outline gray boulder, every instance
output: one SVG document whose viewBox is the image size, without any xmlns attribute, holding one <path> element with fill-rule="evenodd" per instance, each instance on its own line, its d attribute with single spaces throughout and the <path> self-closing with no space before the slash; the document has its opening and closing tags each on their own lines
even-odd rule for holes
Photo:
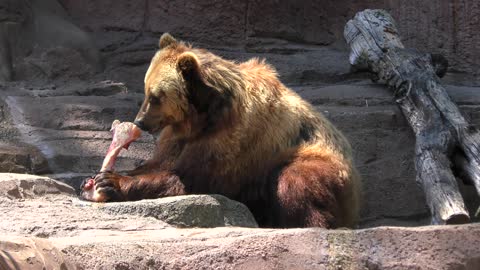
<svg viewBox="0 0 480 270">
<path fill-rule="evenodd" d="M 76 193 L 73 188 L 65 184 L 46 177 L 25 174 L 5 173 L 0 173 L 0 198 L 17 199 L 31 199 L 49 194 L 57 194 L 72 195 Z"/>
<path fill-rule="evenodd" d="M 219 195 L 195 195 L 181 196 L 131 202 L 101 203 L 94 203 L 80 200 L 76 196 L 75 190 L 70 186 L 61 182 L 46 177 L 24 174 L 0 173 L 0 212 L 6 215 L 0 222 L 0 231 L 23 234 L 33 232 L 35 236 L 71 235 L 72 231 L 94 229 L 122 230 L 126 228 L 132 229 L 132 221 L 136 224 L 135 230 L 146 227 L 161 228 L 170 227 L 168 224 L 178 227 L 220 227 L 227 226 L 250 227 L 258 227 L 254 218 L 246 206 L 240 203 Z M 19 226 L 10 226 L 15 223 Z"/>
<path fill-rule="evenodd" d="M 201 227 L 205 228 L 229 226 L 250 227 L 258 227 L 258 226 L 253 216 L 247 207 L 241 203 L 229 199 L 221 195 L 186 195 L 150 200 L 145 200 L 133 202 L 107 203 L 100 207 L 100 209 L 112 214 L 125 214 L 138 215 L 144 217 L 153 217 L 178 227 Z"/>
</svg>

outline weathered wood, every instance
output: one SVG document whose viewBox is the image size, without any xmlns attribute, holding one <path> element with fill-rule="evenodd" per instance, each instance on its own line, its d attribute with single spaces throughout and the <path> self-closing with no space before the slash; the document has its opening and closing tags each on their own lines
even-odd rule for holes
<svg viewBox="0 0 480 270">
<path fill-rule="evenodd" d="M 397 102 L 413 130 L 416 136 L 415 163 L 417 173 L 416 180 L 422 187 L 426 195 L 426 199 L 432 215 L 432 224 L 441 224 L 464 223 L 469 221 L 469 216 L 459 191 L 457 183 L 451 168 L 450 157 L 456 154 L 455 164 L 461 169 L 462 173 L 470 179 L 480 193 L 480 135 L 465 119 L 461 114 L 457 106 L 452 102 L 438 77 L 445 74 L 448 62 L 439 55 L 424 54 L 412 49 L 405 49 L 400 40 L 393 18 L 384 10 L 366 10 L 359 13 L 347 23 L 344 33 L 345 39 L 351 48 L 350 63 L 358 69 L 364 69 L 373 73 L 377 79 L 382 81 L 393 89 Z"/>
<path fill-rule="evenodd" d="M 478 193 L 480 193 L 480 174 L 478 169 L 476 169 L 480 166 L 474 162 L 469 162 L 467 158 L 461 153 L 457 153 L 454 158 L 455 163 L 456 167 L 464 169 L 460 172 L 460 177 L 464 178 L 466 180 L 471 183 L 475 186 Z"/>
</svg>

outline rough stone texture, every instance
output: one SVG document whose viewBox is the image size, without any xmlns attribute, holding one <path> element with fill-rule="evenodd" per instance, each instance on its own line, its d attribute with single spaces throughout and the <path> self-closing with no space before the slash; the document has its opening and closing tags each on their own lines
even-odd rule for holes
<svg viewBox="0 0 480 270">
<path fill-rule="evenodd" d="M 57 237 L 44 240 L 33 238 L 7 237 L 0 244 L 6 247 L 5 251 L 11 254 L 13 249 L 30 245 L 31 253 L 41 254 L 47 258 L 43 264 L 36 256 L 31 256 L 29 262 L 33 269 L 40 269 L 53 258 L 57 264 L 63 262 L 77 269 L 309 269 L 400 269 L 454 270 L 458 269 L 475 270 L 480 267 L 480 250 L 477 245 L 480 238 L 480 227 L 476 225 L 429 227 L 408 229 L 388 227 L 354 231 L 343 230 L 301 229 L 280 230 L 225 228 L 207 229 L 177 229 L 121 231 L 103 230 L 81 232 L 75 237 Z M 22 266 L 27 258 L 18 255 L 14 257 Z M 32 242 L 44 244 L 31 247 Z M 53 257 L 52 253 L 62 255 Z"/>
<path fill-rule="evenodd" d="M 63 183 L 50 179 L 50 178 L 33 175 L 21 174 L 0 173 L 0 198 L 6 198 L 11 200 L 18 199 L 26 199 L 39 197 L 44 195 L 55 194 L 67 194 L 74 195 L 75 193 L 72 187 Z"/>
<path fill-rule="evenodd" d="M 64 256 L 58 249 L 54 247 L 50 241 L 44 239 L 34 238 L 25 238 L 13 236 L 2 236 L 0 243 L 0 269 L 8 270 L 11 269 L 34 270 L 41 269 L 74 269 L 74 266 L 65 260 Z"/>
<path fill-rule="evenodd" d="M 153 32 L 155 33 L 173 31 L 183 37 L 198 37 L 197 42 L 205 41 L 210 42 L 220 42 L 226 44 L 240 40 L 245 38 L 245 31 L 241 31 L 246 23 L 246 17 L 247 3 L 244 1 L 226 0 L 202 1 L 190 1 L 186 0 L 174 1 L 160 1 L 150 0 L 146 2 L 148 10 L 146 14 L 145 31 Z M 208 16 L 198 16 L 201 14 L 208 10 Z"/>
<path fill-rule="evenodd" d="M 425 225 L 429 223 L 429 213 L 426 207 L 423 192 L 415 182 L 413 158 L 414 138 L 402 115 L 394 103 L 391 91 L 385 88 L 363 80 L 352 80 L 336 84 L 319 84 L 299 85 L 293 87 L 299 94 L 312 103 L 346 134 L 353 146 L 355 160 L 363 179 L 363 201 L 360 227 L 367 227 L 381 225 L 402 225 L 406 226 Z M 60 84 L 37 87 L 16 87 L 6 86 L 2 95 L 6 103 L 4 111 L 6 122 L 18 128 L 16 135 L 6 134 L 2 139 L 15 138 L 38 148 L 39 158 L 46 159 L 53 178 L 61 180 L 78 189 L 82 180 L 99 169 L 111 139 L 110 127 L 112 119 L 133 120 L 143 96 L 136 93 L 126 92 L 124 84 L 111 82 L 88 83 L 76 81 L 68 85 Z M 480 126 L 480 97 L 477 87 L 454 86 L 448 85 L 447 89 L 462 111 L 476 126 Z M 137 166 L 150 155 L 154 140 L 146 133 L 126 151 L 121 153 L 117 166 L 119 171 L 129 170 Z M 479 201 L 472 186 L 465 186 L 462 191 L 472 214 L 478 206 Z M 17 165 L 7 168 L 11 171 Z"/>
<path fill-rule="evenodd" d="M 60 47 L 49 48 L 44 52 L 24 58 L 22 62 L 17 63 L 15 71 L 15 80 L 28 80 L 33 78 L 40 79 L 54 79 L 67 78 L 69 79 L 73 77 L 84 79 L 88 78 L 96 72 L 95 68 L 86 61 L 79 51 L 70 48 Z"/>
<path fill-rule="evenodd" d="M 143 33 L 155 33 L 168 31 L 197 42 L 202 41 L 218 44 L 247 44 L 252 41 L 264 40 L 268 43 L 271 39 L 286 40 L 303 43 L 326 45 L 335 44 L 343 47 L 343 26 L 357 12 L 367 8 L 383 8 L 389 11 L 398 22 L 401 35 L 407 47 L 413 47 L 426 51 L 446 54 L 453 70 L 479 75 L 480 55 L 478 44 L 480 44 L 480 20 L 477 15 L 480 11 L 480 4 L 474 0 L 442 1 L 393 1 L 375 0 L 351 2 L 346 0 L 336 1 L 314 1 L 310 0 L 292 1 L 259 0 L 227 1 L 153 1 L 149 0 L 140 2 L 103 0 L 99 1 L 92 0 L 79 2 L 72 0 L 59 0 L 80 26 L 98 33 L 103 31 L 106 36 L 121 36 L 124 42 L 133 42 L 126 32 Z"/>
<path fill-rule="evenodd" d="M 1 140 L 19 139 L 24 143 L 34 146 L 39 150 L 31 154 L 40 153 L 39 158 L 47 159 L 50 171 L 54 173 L 62 173 L 61 179 L 76 177 L 75 188 L 79 188 L 79 180 L 85 176 L 89 176 L 99 169 L 111 139 L 111 134 L 109 130 L 114 119 L 132 119 L 136 113 L 140 97 L 128 94 L 123 84 L 106 81 L 96 83 L 74 82 L 59 87 L 55 85 L 48 85 L 41 87 L 26 87 L 22 85 L 15 85 L 11 88 L 6 88 L 2 95 L 5 102 L 4 117 L 6 124 L 14 126 L 19 134 L 13 134 L 8 133 L 0 137 Z M 131 147 L 127 158 L 121 159 L 118 164 L 122 170 L 132 169 L 149 156 L 152 140 L 146 133 L 136 144 Z M 127 152 L 122 152 L 121 157 L 125 156 Z M 12 162 L 9 158 L 6 163 Z"/>
<path fill-rule="evenodd" d="M 45 173 L 78 189 L 81 181 L 98 170 L 111 139 L 110 126 L 112 120 L 132 121 L 143 98 L 143 77 L 157 46 L 160 32 L 169 31 L 229 59 L 241 61 L 254 57 L 264 58 L 277 69 L 282 81 L 288 84 L 336 124 L 351 141 L 356 162 L 364 182 L 360 227 L 427 225 L 430 218 L 423 193 L 414 180 L 413 150 L 414 139 L 389 90 L 369 82 L 366 74 L 352 73 L 342 35 L 344 23 L 360 9 L 386 7 L 398 21 L 405 44 L 429 51 L 446 53 L 455 70 L 474 75 L 479 69 L 478 3 L 472 0 L 444 1 L 269 1 L 188 1 L 59 0 L 60 5 L 53 0 L 0 0 L 0 78 L 8 73 L 8 50 L 11 55 L 15 82 L 0 82 L 0 172 Z M 63 269 L 107 269 L 348 269 L 480 269 L 479 245 L 480 229 L 477 224 L 453 227 L 377 228 L 356 231 L 308 229 L 280 230 L 227 228 L 203 229 L 177 229 L 155 217 L 167 218 L 182 207 L 171 202 L 182 198 L 168 198 L 162 207 L 155 207 L 163 200 L 116 204 L 93 204 L 77 200 L 72 189 L 44 177 L 15 175 L 8 177 L 0 175 L 0 211 L 0 267 L 5 269 L 13 259 L 20 269 Z M 480 128 L 480 82 L 474 78 L 458 73 L 447 73 L 443 80 L 448 85 L 447 90 L 473 124 Z M 122 152 L 117 163 L 119 171 L 131 169 L 151 155 L 152 138 L 145 134 L 126 151 Z M 209 220 L 214 225 L 223 221 L 229 224 L 230 210 L 217 206 L 222 197 L 200 196 L 217 221 Z M 473 187 L 460 182 L 460 188 L 472 216 L 480 202 Z M 184 224 L 194 222 L 182 209 L 180 218 Z M 94 74 L 103 63 L 106 71 Z M 102 53 L 100 57 L 94 43 Z"/>
<path fill-rule="evenodd" d="M 352 74 L 348 60 L 348 52 L 327 47 L 308 45 L 298 45 L 287 42 L 278 42 L 274 40 L 270 43 L 252 42 L 244 49 L 232 47 L 222 47 L 206 44 L 198 44 L 204 46 L 220 56 L 236 61 L 244 61 L 255 57 L 264 59 L 276 68 L 283 82 L 297 85 L 309 83 L 317 84 L 322 83 L 330 84 L 352 79 L 362 78 L 360 74 Z M 125 82 L 130 91 L 143 93 L 144 89 L 143 80 L 151 59 L 157 49 L 159 34 L 146 35 L 135 43 L 106 53 L 108 61 L 105 72 L 106 79 Z M 104 39 L 99 36 L 99 40 Z"/>
<path fill-rule="evenodd" d="M 478 225 L 472 226 L 435 228 L 431 227 L 411 229 L 399 228 L 383 228 L 355 231 L 342 230 L 332 231 L 317 229 L 269 230 L 248 229 L 234 230 L 217 229 L 213 230 L 185 230 L 181 231 L 167 229 L 165 233 L 141 236 L 142 232 L 131 233 L 135 237 L 135 242 L 125 241 L 125 235 L 111 233 L 102 240 L 97 237 L 94 245 L 87 245 L 95 240 L 90 237 L 77 238 L 78 242 L 67 239 L 55 239 L 51 241 L 63 251 L 66 257 L 86 268 L 101 267 L 107 269 L 122 266 L 126 269 L 136 269 L 146 265 L 153 268 L 214 269 L 405 269 L 469 269 L 474 270 L 480 268 L 480 252 L 478 245 L 480 230 Z M 102 248 L 107 247 L 113 256 L 107 262 L 96 259 L 94 254 L 102 254 Z M 137 247 L 140 242 L 142 247 L 135 252 L 131 252 L 132 248 Z M 88 253 L 83 260 L 76 259 Z"/>
<path fill-rule="evenodd" d="M 27 144 L 18 144 L 0 142 L 0 171 L 4 172 L 17 173 L 46 174 L 50 172 L 46 158 L 42 155 L 38 149 Z"/>
<path fill-rule="evenodd" d="M 17 174 L 0 174 L 0 235 L 0 268 L 5 269 L 223 269 L 446 269 L 476 270 L 480 265 L 480 225 L 444 226 L 413 228 L 400 228 L 388 227 L 360 230 L 325 230 L 316 228 L 283 230 L 228 227 L 219 227 L 211 229 L 177 229 L 158 219 L 159 216 L 180 217 L 173 223 L 186 225 L 186 215 L 190 215 L 192 220 L 205 214 L 220 219 L 214 222 L 207 220 L 192 225 L 206 224 L 210 226 L 253 225 L 251 214 L 238 215 L 240 209 L 245 212 L 246 208 L 219 196 L 187 196 L 135 202 L 95 204 L 78 200 L 73 194 L 73 189 L 64 184 L 45 177 Z M 209 210 L 203 214 L 195 213 L 190 210 L 203 212 L 199 205 L 209 208 L 220 203 L 224 216 Z M 187 204 L 193 203 L 194 209 L 188 210 Z M 230 216 L 233 207 L 236 216 Z"/>
<path fill-rule="evenodd" d="M 59 1 L 67 10 L 74 20 L 80 20 L 89 13 L 89 20 L 83 20 L 79 25 L 91 31 L 107 30 L 130 31 L 142 31 L 145 24 L 145 18 L 147 14 L 146 7 L 146 1 L 119 1 L 115 0 L 99 1 L 90 0 L 80 2 L 73 0 L 67 0 L 63 1 Z M 74 10 L 79 12 L 70 12 Z"/>
<path fill-rule="evenodd" d="M 145 217 L 153 217 L 179 227 L 212 227 L 229 226 L 252 227 L 259 227 L 251 213 L 246 206 L 238 202 L 230 200 L 224 196 L 218 195 L 187 195 L 153 200 L 144 200 L 136 202 L 126 203 L 112 203 L 106 204 L 100 209 L 109 213 L 116 214 L 126 213 L 133 214 Z"/>
<path fill-rule="evenodd" d="M 346 14 L 344 9 L 347 5 L 338 1 L 313 1 L 309 0 L 293 1 L 279 1 L 269 0 L 265 1 L 258 0 L 246 1 L 249 5 L 247 16 L 247 23 L 245 27 L 249 37 L 285 39 L 292 41 L 326 45 L 333 43 L 337 38 L 334 34 L 332 27 L 339 19 L 338 17 Z"/>
<path fill-rule="evenodd" d="M 472 73 L 479 76 L 478 70 L 480 63 L 480 54 L 478 45 L 480 41 L 479 31 L 480 25 L 480 20 L 477 15 L 480 11 L 480 4 L 474 0 L 443 1 L 439 0 L 431 1 L 388 1 L 380 0 L 358 1 L 312 1 L 308 0 L 300 1 L 286 1 L 279 4 L 277 1 L 251 1 L 248 17 L 248 26 L 246 31 L 252 36 L 285 38 L 303 42 L 326 44 L 337 42 L 343 43 L 343 30 L 346 22 L 358 12 L 366 8 L 375 9 L 379 8 L 386 9 L 395 18 L 405 45 L 429 52 L 441 53 L 447 56 L 452 68 L 457 71 Z"/>
<path fill-rule="evenodd" d="M 231 226 L 258 227 L 252 215 L 246 206 L 221 196 L 199 195 L 184 196 L 134 202 L 108 203 L 92 203 L 79 200 L 73 188 L 61 182 L 45 177 L 21 174 L 0 173 L 0 214 L 2 218 L 0 222 L 0 233 L 41 237 L 75 236 L 80 232 L 86 230 L 99 230 L 106 229 L 119 231 L 137 229 L 162 229 L 166 227 L 170 227 L 167 223 L 182 227 L 210 227 Z"/>
<path fill-rule="evenodd" d="M 94 46 L 90 36 L 71 22 L 62 6 L 55 0 L 2 0 L 0 4 L 0 62 L 2 66 L 0 70 L 0 80 L 7 81 L 14 79 L 20 80 L 33 79 L 53 79 L 71 71 L 73 76 L 86 76 L 85 74 L 93 73 L 102 69 L 102 62 L 98 49 Z"/>
</svg>

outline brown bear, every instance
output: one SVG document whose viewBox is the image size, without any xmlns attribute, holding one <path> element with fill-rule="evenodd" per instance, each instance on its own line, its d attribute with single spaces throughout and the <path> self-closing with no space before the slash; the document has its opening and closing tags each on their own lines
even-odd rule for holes
<svg viewBox="0 0 480 270">
<path fill-rule="evenodd" d="M 359 177 L 352 163 L 351 147 L 345 137 L 324 117 L 298 95 L 280 82 L 274 69 L 262 60 L 254 59 L 239 64 L 226 60 L 203 49 L 198 49 L 177 40 L 165 33 L 159 40 L 159 48 L 152 60 L 145 77 L 145 98 L 135 121 L 138 126 L 156 137 L 156 145 L 152 159 L 126 175 L 104 172 L 95 177 L 95 189 L 100 195 L 98 201 L 113 201 L 136 200 L 188 194 L 220 194 L 246 204 L 262 227 L 298 227 L 315 226 L 327 228 L 353 226 L 357 217 L 359 190 Z"/>
</svg>

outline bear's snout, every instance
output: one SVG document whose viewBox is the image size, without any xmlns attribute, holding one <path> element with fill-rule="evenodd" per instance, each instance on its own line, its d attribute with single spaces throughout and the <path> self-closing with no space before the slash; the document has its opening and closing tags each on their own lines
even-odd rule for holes
<svg viewBox="0 0 480 270">
<path fill-rule="evenodd" d="M 144 119 L 135 119 L 135 121 L 133 123 L 139 128 L 144 131 L 147 131 L 146 128 L 145 124 L 143 120 Z"/>
</svg>

